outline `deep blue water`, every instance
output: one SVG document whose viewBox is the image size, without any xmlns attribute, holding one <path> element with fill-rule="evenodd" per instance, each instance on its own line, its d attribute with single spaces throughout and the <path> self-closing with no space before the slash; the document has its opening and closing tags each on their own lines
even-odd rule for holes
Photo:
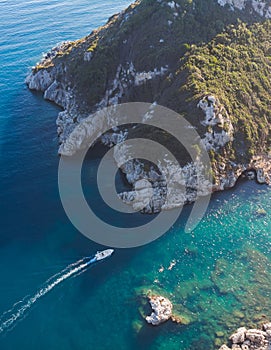
<svg viewBox="0 0 271 350">
<path fill-rule="evenodd" d="M 230 321 L 232 312 L 242 310 L 248 322 L 255 323 L 247 312 L 248 304 L 238 299 L 238 281 L 240 273 L 247 273 L 240 257 L 240 251 L 246 252 L 247 266 L 260 270 L 264 261 L 267 279 L 271 280 L 270 271 L 270 250 L 271 220 L 270 187 L 257 185 L 253 182 L 242 182 L 234 190 L 214 195 L 208 213 L 192 234 L 185 234 L 183 228 L 190 208 L 186 207 L 182 216 L 173 229 L 157 241 L 141 248 L 117 251 L 110 261 L 92 267 L 76 277 L 65 281 L 35 303 L 22 320 L 14 323 L 14 329 L 0 334 L 0 349 L 8 350 L 57 349 L 64 350 L 103 349 L 189 349 L 206 350 L 214 349 L 215 331 L 224 331 L 225 337 L 242 321 L 237 319 Z M 0 201 L 1 224 L 0 245 L 0 315 L 26 296 L 35 294 L 46 280 L 80 258 L 93 254 L 101 247 L 82 236 L 68 220 L 61 205 L 57 189 L 58 145 L 55 122 L 59 108 L 43 100 L 41 95 L 29 91 L 24 84 L 25 76 L 42 54 L 60 41 L 78 39 L 105 22 L 107 18 L 125 7 L 130 1 L 103 0 L 103 2 L 82 0 L 74 1 L 0 1 L 0 65 L 1 69 L 0 114 Z M 139 312 L 141 300 L 138 296 L 140 288 L 156 290 L 171 298 L 181 313 L 187 313 L 192 320 L 189 326 L 167 324 L 155 329 L 146 326 Z M 270 288 L 265 279 L 261 284 L 247 282 L 243 292 L 250 296 L 249 302 L 261 307 L 270 300 L 270 294 L 264 289 L 265 295 L 258 299 L 257 291 L 263 296 L 262 288 Z M 234 292 L 223 294 L 219 289 L 220 283 L 211 276 L 219 260 L 229 262 L 227 286 Z M 100 149 L 96 148 L 89 158 L 90 171 L 95 173 L 99 161 Z M 258 208 L 264 208 L 268 214 L 262 217 L 255 214 Z M 174 259 L 176 264 L 171 271 L 167 268 Z M 97 192 L 89 186 L 90 195 Z M 111 215 L 101 206 L 104 215 Z M 140 216 L 135 216 L 134 222 L 138 222 Z M 255 249 L 261 258 L 255 257 Z M 161 267 L 166 269 L 162 272 L 158 272 Z M 252 286 L 255 297 L 251 296 Z"/>
</svg>

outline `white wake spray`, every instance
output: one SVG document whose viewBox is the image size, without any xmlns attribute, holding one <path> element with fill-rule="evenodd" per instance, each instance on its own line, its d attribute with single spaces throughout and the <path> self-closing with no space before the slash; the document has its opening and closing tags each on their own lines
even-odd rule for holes
<svg viewBox="0 0 271 350">
<path fill-rule="evenodd" d="M 84 269 L 95 261 L 93 259 L 87 262 L 88 263 L 83 263 L 84 259 L 82 259 L 72 264 L 71 264 L 59 273 L 48 279 L 42 288 L 37 291 L 34 295 L 26 299 L 20 307 L 20 303 L 16 303 L 13 308 L 3 314 L 0 318 L 0 334 L 5 331 L 10 329 L 14 327 L 16 322 L 22 319 L 26 311 L 32 307 L 38 300 L 49 292 L 55 287 L 70 277 L 75 275 L 78 273 L 83 272 Z"/>
</svg>

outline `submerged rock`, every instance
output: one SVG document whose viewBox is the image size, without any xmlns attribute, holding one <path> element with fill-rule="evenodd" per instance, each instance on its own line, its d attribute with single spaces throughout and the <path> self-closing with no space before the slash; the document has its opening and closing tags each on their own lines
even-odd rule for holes
<svg viewBox="0 0 271 350">
<path fill-rule="evenodd" d="M 260 208 L 256 210 L 256 215 L 262 217 L 262 216 L 266 216 L 267 214 L 266 210 L 262 208 Z"/>
</svg>

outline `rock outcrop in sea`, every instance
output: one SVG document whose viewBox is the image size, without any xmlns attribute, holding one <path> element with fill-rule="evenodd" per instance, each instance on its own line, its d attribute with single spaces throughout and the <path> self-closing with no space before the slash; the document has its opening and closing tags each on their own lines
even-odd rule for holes
<svg viewBox="0 0 271 350">
<path fill-rule="evenodd" d="M 245 327 L 238 328 L 236 332 L 231 335 L 229 339 L 232 345 L 228 346 L 225 344 L 221 346 L 219 350 L 232 350 L 230 349 L 239 350 L 270 350 L 271 346 L 271 323 L 267 323 L 263 325 L 261 330 L 257 329 L 248 329 Z"/>
<path fill-rule="evenodd" d="M 153 311 L 151 315 L 146 317 L 146 321 L 151 324 L 156 326 L 168 320 L 172 317 L 172 309 L 173 307 L 171 302 L 166 298 L 162 296 L 153 296 L 149 297 L 149 302 Z"/>
<path fill-rule="evenodd" d="M 70 134 L 88 118 L 94 118 L 93 125 L 100 122 L 95 119 L 95 113 L 105 107 L 127 102 L 147 102 L 167 107 L 184 116 L 199 135 L 210 156 L 212 167 L 213 184 L 202 181 L 199 189 L 195 187 L 195 172 L 202 166 L 191 160 L 184 148 L 169 135 L 162 132 L 148 130 L 142 126 L 119 128 L 103 136 L 100 140 L 110 146 L 118 144 L 115 155 L 125 160 L 127 149 L 120 144 L 125 139 L 139 135 L 144 138 L 155 138 L 178 155 L 180 166 L 173 168 L 170 163 L 165 169 L 156 169 L 140 159 L 130 160 L 122 164 L 122 169 L 133 191 L 119 194 L 122 199 L 135 207 L 142 207 L 148 188 L 134 188 L 138 180 L 148 179 L 153 188 L 153 197 L 143 211 L 151 214 L 192 202 L 200 195 L 233 187 L 240 176 L 255 173 L 258 183 L 270 183 L 271 166 L 270 143 L 271 113 L 269 103 L 271 91 L 270 50 L 270 18 L 271 8 L 268 1 L 257 2 L 253 0 L 240 1 L 224 0 L 206 0 L 204 7 L 201 0 L 186 1 L 142 0 L 134 3 L 125 10 L 111 17 L 107 23 L 84 38 L 71 42 L 65 42 L 49 51 L 27 77 L 26 82 L 30 89 L 44 92 L 44 98 L 54 102 L 63 108 L 56 121 L 60 144 L 59 153 L 67 156 L 67 147 L 80 148 L 75 141 L 71 146 Z M 171 184 L 166 184 L 161 174 L 165 171 L 178 181 L 180 186 L 186 186 L 187 191 L 170 191 Z M 136 192 L 138 201 L 134 202 Z"/>
<path fill-rule="evenodd" d="M 185 307 L 183 301 L 176 303 L 176 300 L 171 300 L 166 290 L 161 289 L 153 285 L 141 287 L 136 290 L 136 295 L 138 299 L 139 304 L 139 308 L 138 310 L 141 318 L 134 320 L 137 329 L 146 326 L 147 323 L 154 326 L 157 326 L 166 322 L 169 321 L 173 322 L 176 326 L 180 326 L 184 327 L 196 321 L 195 316 L 192 312 Z"/>
</svg>

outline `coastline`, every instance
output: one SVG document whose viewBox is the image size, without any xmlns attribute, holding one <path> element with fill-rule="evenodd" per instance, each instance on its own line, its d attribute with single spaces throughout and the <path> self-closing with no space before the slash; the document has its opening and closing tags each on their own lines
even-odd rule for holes
<svg viewBox="0 0 271 350">
<path fill-rule="evenodd" d="M 140 124 L 135 128 L 126 129 L 116 128 L 102 137 L 100 141 L 110 147 L 114 146 L 114 157 L 117 164 L 121 164 L 121 168 L 133 190 L 119 194 L 124 201 L 135 208 L 141 207 L 146 200 L 147 187 L 143 187 L 139 194 L 136 187 L 137 180 L 148 179 L 154 190 L 150 205 L 143 210 L 149 214 L 180 207 L 185 204 L 194 202 L 199 197 L 209 196 L 212 192 L 233 188 L 240 176 L 255 177 L 258 183 L 270 183 L 271 175 L 271 157 L 268 138 L 268 115 L 259 120 L 259 114 L 266 110 L 266 95 L 261 92 L 260 96 L 252 100 L 248 98 L 252 90 L 241 92 L 234 87 L 242 83 L 234 72 L 240 70 L 239 62 L 229 57 L 226 65 L 233 65 L 229 73 L 232 84 L 224 89 L 225 64 L 220 58 L 227 51 L 220 44 L 231 40 L 235 51 L 242 51 L 242 39 L 235 40 L 235 28 L 241 32 L 237 35 L 251 38 L 249 24 L 256 33 L 269 32 L 268 23 L 263 21 L 269 17 L 269 8 L 265 7 L 260 11 L 252 4 L 234 4 L 230 11 L 227 2 L 211 1 L 209 5 L 216 12 L 217 20 L 211 26 L 212 20 L 199 4 L 187 5 L 176 2 L 167 3 L 160 0 L 151 4 L 144 1 L 137 1 L 119 13 L 110 17 L 107 23 L 79 40 L 65 42 L 53 48 L 36 65 L 26 79 L 26 83 L 30 89 L 41 91 L 46 99 L 55 103 L 64 109 L 58 115 L 56 122 L 60 146 L 58 154 L 68 156 L 83 147 L 84 128 L 89 120 L 88 133 L 95 135 L 100 127 L 96 114 L 104 108 L 120 105 L 124 103 L 146 101 L 154 106 L 164 106 L 184 117 L 198 136 L 202 147 L 209 153 L 211 169 L 204 170 L 205 165 L 200 158 L 203 152 L 198 146 L 196 138 L 192 143 L 198 162 L 186 152 L 185 148 L 169 134 L 157 134 L 157 141 L 178 155 L 180 166 L 175 167 L 170 164 L 153 169 L 148 162 L 138 159 L 128 160 L 132 155 L 121 143 L 130 137 L 135 137 L 136 131 L 141 138 L 150 139 L 153 134 Z M 252 57 L 249 64 L 253 65 L 259 55 L 265 57 L 265 47 L 260 45 L 254 53 L 255 42 L 247 39 L 246 43 L 249 47 L 247 55 Z M 185 32 L 182 39 L 178 36 L 183 30 L 182 13 L 188 13 L 194 21 L 187 21 L 192 33 Z M 193 31 L 198 22 L 209 29 L 200 36 Z M 208 64 L 208 56 L 221 65 L 220 70 L 212 72 L 213 64 Z M 215 47 L 217 53 L 214 57 L 211 51 L 206 56 L 202 67 L 201 59 L 211 47 Z M 161 34 L 157 34 L 157 18 L 161 23 Z M 203 52 L 195 45 L 206 42 Z M 169 174 L 170 181 L 165 185 L 164 173 Z M 139 38 L 147 33 L 143 46 Z M 165 192 L 169 194 L 170 200 L 164 201 Z M 262 83 L 260 76 L 258 81 L 254 82 L 257 86 Z M 213 82 L 212 74 L 220 76 Z M 247 113 L 250 119 L 246 121 L 244 117 Z M 216 27 L 219 18 L 222 24 Z M 204 171 L 211 173 L 204 177 Z M 134 204 L 135 192 L 138 198 Z M 263 106 L 257 102 L 264 100 Z M 144 49 L 145 55 L 139 54 Z M 180 189 L 185 186 L 186 192 Z M 217 86 L 216 81 L 222 84 Z M 256 130 L 259 125 L 262 129 Z"/>
<path fill-rule="evenodd" d="M 56 74 L 64 74 L 63 70 L 52 72 L 54 67 L 46 67 L 37 71 L 36 74 L 40 72 L 40 77 L 33 75 L 27 78 L 27 83 L 30 88 L 39 89 L 44 93 L 44 98 L 54 102 L 62 107 L 63 111 L 59 115 L 57 119 L 57 125 L 60 138 L 60 143 L 64 144 L 66 140 L 73 131 L 75 126 L 84 121 L 84 119 L 90 114 L 84 111 L 79 113 L 80 108 L 73 96 L 77 93 L 71 89 L 66 89 L 68 82 L 64 82 L 63 86 L 55 81 Z M 245 164 L 235 164 L 228 173 L 226 164 L 220 164 L 221 168 L 217 175 L 220 182 L 212 188 L 213 192 L 226 190 L 234 187 L 239 179 L 244 176 L 250 179 L 254 178 L 259 184 L 270 183 L 270 176 L 271 170 L 270 157 L 265 154 L 260 154 L 253 157 L 249 163 Z M 150 173 L 146 173 L 144 169 L 144 164 L 137 161 L 131 164 L 127 169 L 123 168 L 123 172 L 130 180 L 129 182 L 132 187 L 138 178 L 135 174 L 140 174 L 140 177 L 151 177 Z M 118 130 L 111 133 L 111 135 L 106 135 L 103 140 L 104 144 L 111 146 L 118 144 L 123 138 L 124 134 L 122 130 Z M 232 349 L 250 349 L 243 346 L 249 344 L 238 342 L 241 344 L 233 345 Z M 221 294 L 225 293 L 225 285 L 221 285 L 218 277 L 215 284 L 221 290 Z M 161 207 L 155 205 L 146 212 L 149 213 L 161 211 Z M 91 61 L 92 55 L 84 53 L 83 61 L 87 62 Z M 228 350 L 227 346 L 222 345 L 221 350 Z M 186 198 L 187 203 L 192 202 L 191 198 Z M 121 86 L 117 78 L 117 86 Z M 114 104 L 118 98 L 110 102 Z M 130 199 L 126 197 L 128 204 Z M 256 347 L 252 347 L 251 349 L 259 349 Z M 222 341 L 220 336 L 217 337 Z M 241 316 L 240 321 L 243 322 Z"/>
<path fill-rule="evenodd" d="M 271 318 L 270 309 L 270 229 L 271 225 L 270 186 L 258 186 L 254 182 L 240 179 L 232 190 L 214 193 L 207 213 L 199 227 L 188 235 L 183 229 L 192 206 L 185 206 L 181 217 L 171 230 L 157 241 L 145 247 L 129 250 L 118 250 L 111 262 L 102 264 L 67 282 L 42 299 L 27 317 L 10 332 L 0 338 L 0 347 L 6 350 L 23 349 L 35 350 L 38 343 L 40 350 L 56 349 L 77 350 L 92 348 L 141 350 L 192 350 L 218 350 L 222 344 L 228 344 L 228 336 L 241 326 L 258 329 Z M 81 235 L 70 223 L 62 209 L 57 188 L 58 147 L 55 129 L 55 119 L 59 110 L 53 103 L 46 103 L 39 94 L 30 92 L 23 84 L 25 72 L 33 63 L 33 57 L 37 57 L 53 43 L 65 38 L 81 36 L 91 27 L 96 27 L 104 21 L 105 14 L 115 9 L 116 4 L 112 1 L 88 3 L 81 1 L 66 6 L 66 2 L 14 2 L 7 0 L 9 5 L 3 13 L 1 33 L 5 44 L 3 48 L 6 54 L 1 56 L 4 72 L 3 109 L 5 119 L 3 127 L 2 169 L 1 194 L 2 198 L 1 273 L 2 282 L 0 304 L 1 312 L 5 311 L 24 296 L 35 291 L 45 280 L 82 256 L 87 256 L 101 248 Z M 190 325 L 167 322 L 156 329 L 146 323 L 139 313 L 140 298 L 136 289 L 147 288 L 170 299 L 177 311 L 191 321 Z M 137 213 L 134 218 L 125 216 L 117 217 L 102 205 L 93 182 L 104 146 L 96 145 L 86 163 L 86 182 L 82 179 L 88 198 L 107 220 L 128 227 L 142 224 L 151 217 Z M 120 193 L 131 189 L 122 185 L 122 179 L 126 183 L 123 173 L 119 171 L 116 181 Z M 246 254 L 246 247 L 253 251 L 261 251 L 260 256 Z M 215 260 L 220 260 L 220 266 L 215 270 Z M 266 281 L 260 278 L 265 272 L 267 277 Z M 152 311 L 147 308 L 145 316 L 150 315 Z M 139 332 L 139 322 L 144 325 Z M 23 14 L 17 21 L 16 14 Z M 104 12 L 106 4 L 111 8 Z M 215 277 L 214 270 L 220 275 Z"/>
<path fill-rule="evenodd" d="M 65 147 L 65 143 L 76 127 L 92 117 L 98 111 L 103 108 L 103 104 L 98 105 L 93 113 L 81 112 L 82 107 L 79 107 L 75 90 L 68 86 L 71 84 L 65 79 L 65 67 L 59 64 L 57 65 L 52 64 L 52 60 L 62 52 L 68 49 L 68 54 L 79 45 L 81 45 L 81 40 L 74 42 L 65 42 L 58 47 L 54 47 L 32 70 L 26 79 L 26 83 L 29 89 L 39 91 L 43 94 L 44 99 L 54 103 L 63 109 L 58 115 L 56 122 L 60 146 L 58 151 L 60 155 L 68 155 Z M 152 206 L 144 210 L 145 213 L 151 214 L 181 206 L 184 204 L 193 203 L 198 194 L 194 193 L 188 195 L 183 199 L 177 196 L 166 207 L 161 200 L 161 193 L 166 193 L 167 189 L 164 184 L 164 178 L 157 182 L 158 173 L 154 172 L 146 171 L 144 162 L 136 159 L 125 162 L 125 158 L 129 159 L 130 155 L 124 147 L 122 152 L 121 142 L 125 140 L 131 131 L 118 129 L 110 132 L 101 138 L 100 142 L 109 147 L 117 145 L 117 152 L 115 152 L 115 160 L 118 164 L 118 158 L 122 160 L 122 164 L 121 169 L 132 189 L 132 191 L 120 193 L 121 198 L 129 205 L 141 206 L 145 199 L 144 194 L 139 196 L 138 203 L 132 203 L 134 198 L 135 190 L 134 186 L 137 181 L 141 179 L 148 178 L 156 188 L 152 202 Z M 250 162 L 246 164 L 235 164 L 231 162 L 230 169 L 226 163 L 217 165 L 213 169 L 216 184 L 207 184 L 203 187 L 199 189 L 203 196 L 213 192 L 226 190 L 234 187 L 238 179 L 245 176 L 249 179 L 254 179 L 260 184 L 270 184 L 271 172 L 271 156 L 266 154 L 261 154 L 253 156 Z M 162 174 L 164 171 L 173 173 L 182 172 L 187 187 L 196 188 L 196 184 L 190 174 L 193 174 L 195 164 L 189 163 L 182 167 L 181 165 L 179 169 L 171 169 L 169 164 L 167 169 L 159 169 Z M 206 110 L 204 105 L 200 105 L 206 115 L 213 112 L 210 110 Z M 64 80 L 60 82 L 56 83 L 56 76 L 63 76 Z M 116 100 L 109 102 L 114 105 L 118 101 Z M 84 43 L 83 48 L 88 45 Z M 79 134 L 77 138 L 82 138 Z"/>
</svg>

